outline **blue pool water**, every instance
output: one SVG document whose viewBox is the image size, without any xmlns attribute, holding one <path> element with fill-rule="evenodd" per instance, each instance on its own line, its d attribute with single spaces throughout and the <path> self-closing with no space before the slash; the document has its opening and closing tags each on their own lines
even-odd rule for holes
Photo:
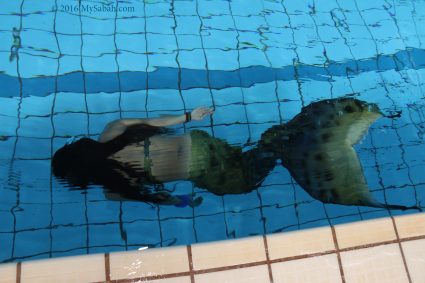
<svg viewBox="0 0 425 283">
<path fill-rule="evenodd" d="M 233 145 L 249 150 L 271 126 L 288 122 L 310 103 L 348 95 L 369 103 L 376 103 L 386 117 L 378 119 L 370 128 L 366 136 L 355 146 L 369 187 L 376 199 L 383 203 L 425 207 L 425 30 L 425 1 L 310 0 L 306 1 L 251 0 L 247 1 L 165 0 L 124 1 L 18 0 L 1 3 L 0 27 L 0 261 L 4 262 L 90 253 L 130 250 L 145 246 L 154 247 L 178 245 L 295 230 L 412 212 L 360 206 L 348 206 L 324 203 L 311 197 L 291 176 L 283 166 L 277 165 L 258 188 L 247 194 L 217 196 L 184 180 L 165 183 L 165 189 L 176 195 L 194 194 L 203 198 L 202 204 L 193 208 L 150 204 L 143 202 L 107 199 L 101 186 L 93 185 L 86 190 L 74 190 L 53 176 L 50 164 L 53 154 L 72 137 L 97 138 L 107 123 L 116 119 L 133 117 L 150 118 L 166 114 L 181 114 L 202 105 L 215 107 L 212 118 L 174 126 L 176 134 L 202 130 Z"/>
</svg>

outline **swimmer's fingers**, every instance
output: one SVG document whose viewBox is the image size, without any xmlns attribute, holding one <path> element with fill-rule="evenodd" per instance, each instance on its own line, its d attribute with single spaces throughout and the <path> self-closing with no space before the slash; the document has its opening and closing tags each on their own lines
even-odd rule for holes
<svg viewBox="0 0 425 283">
<path fill-rule="evenodd" d="M 213 108 L 209 107 L 198 107 L 191 112 L 191 116 L 192 120 L 201 120 L 207 116 L 212 114 L 214 112 Z"/>
</svg>

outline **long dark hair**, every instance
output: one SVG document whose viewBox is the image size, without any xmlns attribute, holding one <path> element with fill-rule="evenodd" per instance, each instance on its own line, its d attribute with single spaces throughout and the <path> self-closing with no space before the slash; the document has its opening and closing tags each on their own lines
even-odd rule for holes
<svg viewBox="0 0 425 283">
<path fill-rule="evenodd" d="M 139 125 L 129 126 L 124 133 L 105 143 L 98 142 L 89 138 L 83 138 L 75 142 L 66 145 L 56 151 L 52 159 L 52 164 L 53 174 L 60 179 L 64 179 L 73 186 L 83 188 L 92 183 L 103 185 L 113 190 L 119 186 L 121 191 L 124 187 L 129 186 L 128 181 L 122 174 L 117 173 L 117 169 L 123 171 L 130 177 L 134 177 L 141 174 L 133 170 L 120 162 L 107 158 L 112 154 L 120 150 L 131 143 L 142 141 L 151 136 L 168 132 L 165 128 L 155 127 L 143 124 Z"/>
</svg>

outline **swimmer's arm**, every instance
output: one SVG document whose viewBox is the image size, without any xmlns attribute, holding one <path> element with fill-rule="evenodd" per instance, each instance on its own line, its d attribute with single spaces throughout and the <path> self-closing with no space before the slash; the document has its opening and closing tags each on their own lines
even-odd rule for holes
<svg viewBox="0 0 425 283">
<path fill-rule="evenodd" d="M 128 127 L 133 125 L 144 124 L 156 127 L 163 127 L 170 126 L 187 122 L 188 118 L 189 117 L 185 114 L 181 115 L 171 116 L 164 116 L 156 118 L 152 118 L 148 119 L 137 118 L 121 119 L 110 122 L 105 128 L 101 134 L 99 138 L 99 142 L 106 142 L 118 136 L 124 132 Z M 213 109 L 205 107 L 200 107 L 195 109 L 191 112 L 189 116 L 191 120 L 201 120 L 207 116 L 213 114 Z"/>
</svg>

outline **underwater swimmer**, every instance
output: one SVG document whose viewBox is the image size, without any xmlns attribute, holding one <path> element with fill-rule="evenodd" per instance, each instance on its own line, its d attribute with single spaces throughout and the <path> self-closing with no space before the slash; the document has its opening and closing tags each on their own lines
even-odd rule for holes
<svg viewBox="0 0 425 283">
<path fill-rule="evenodd" d="M 315 102 L 306 107 L 288 123 L 271 127 L 262 136 L 256 147 L 244 152 L 240 146 L 233 146 L 200 130 L 194 130 L 187 134 L 177 136 L 165 127 L 194 120 L 200 120 L 212 114 L 213 109 L 202 107 L 184 115 L 149 119 L 124 119 L 113 121 L 106 126 L 98 141 L 83 138 L 58 150 L 52 160 L 53 172 L 57 177 L 65 179 L 74 186 L 85 188 L 90 184 L 98 184 L 104 186 L 106 196 L 111 199 L 137 200 L 166 205 L 187 206 L 195 206 L 200 204 L 202 200 L 191 195 L 173 195 L 163 189 L 163 183 L 178 180 L 189 180 L 196 186 L 218 195 L 247 193 L 259 187 L 268 174 L 276 165 L 276 160 L 280 159 L 299 185 L 314 198 L 326 203 L 367 206 L 391 209 L 420 209 L 416 206 L 409 207 L 398 205 L 389 205 L 380 203 L 374 199 L 366 183 L 361 165 L 353 146 L 363 137 L 372 123 L 381 116 L 378 106 L 351 98 L 341 98 Z"/>
</svg>

